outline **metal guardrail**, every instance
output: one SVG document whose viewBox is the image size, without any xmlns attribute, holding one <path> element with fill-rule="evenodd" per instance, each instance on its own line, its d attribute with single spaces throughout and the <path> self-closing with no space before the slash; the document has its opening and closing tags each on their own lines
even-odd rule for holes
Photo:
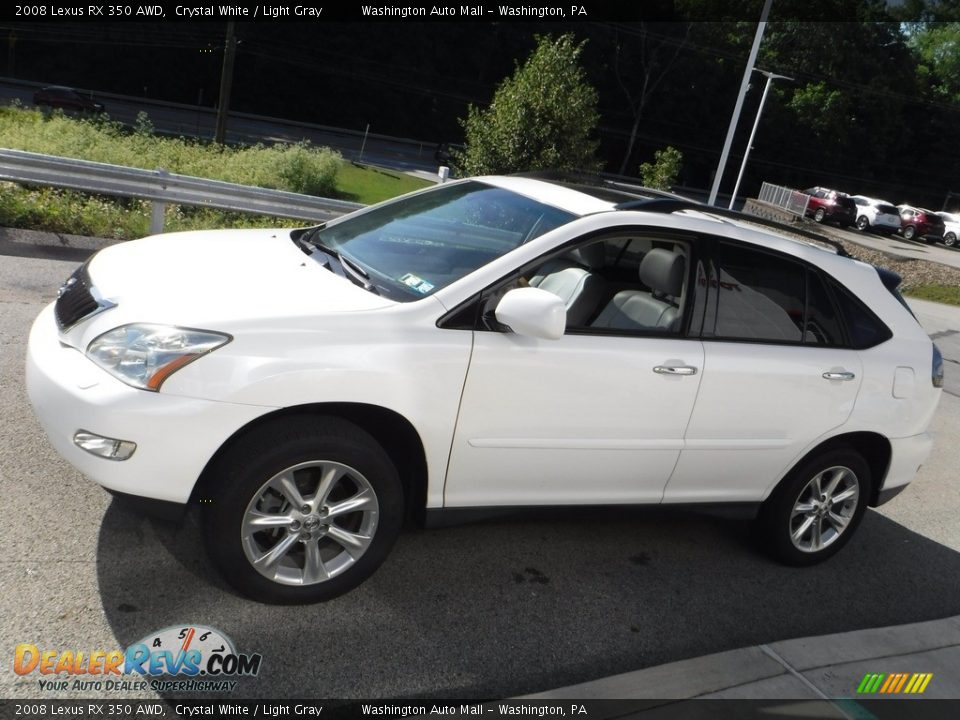
<svg viewBox="0 0 960 720">
<path fill-rule="evenodd" d="M 779 207 L 800 217 L 805 215 L 810 196 L 797 190 L 764 182 L 757 200 Z"/>
<path fill-rule="evenodd" d="M 161 169 L 153 171 L 0 148 L 0 179 L 26 184 L 43 185 L 121 197 L 133 197 L 152 201 L 151 233 L 162 232 L 165 204 L 172 203 L 315 221 L 324 221 L 363 207 L 362 204 L 169 173 Z"/>
</svg>

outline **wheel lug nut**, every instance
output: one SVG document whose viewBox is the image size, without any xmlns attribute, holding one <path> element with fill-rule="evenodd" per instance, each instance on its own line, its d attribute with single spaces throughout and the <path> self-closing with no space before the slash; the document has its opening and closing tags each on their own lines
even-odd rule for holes
<svg viewBox="0 0 960 720">
<path fill-rule="evenodd" d="M 290 526 L 291 530 L 297 530 L 299 529 L 301 525 L 299 521 L 293 520 Z"/>
<path fill-rule="evenodd" d="M 305 513 L 309 513 L 310 511 L 310 506 L 305 504 L 301 506 L 301 512 Z"/>
</svg>

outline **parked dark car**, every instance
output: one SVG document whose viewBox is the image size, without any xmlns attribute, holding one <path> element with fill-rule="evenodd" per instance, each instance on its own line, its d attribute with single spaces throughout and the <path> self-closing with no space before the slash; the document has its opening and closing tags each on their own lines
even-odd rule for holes
<svg viewBox="0 0 960 720">
<path fill-rule="evenodd" d="M 806 210 L 806 215 L 812 217 L 817 223 L 830 222 L 836 223 L 841 227 L 851 227 L 855 225 L 857 215 L 856 204 L 850 196 L 844 193 L 827 188 L 813 187 L 803 191 L 811 197 Z"/>
<path fill-rule="evenodd" d="M 907 240 L 912 240 L 918 238 L 924 239 L 927 243 L 935 243 L 943 238 L 945 230 L 944 220 L 932 211 L 901 204 L 898 208 L 900 212 L 901 222 L 900 234 Z"/>
<path fill-rule="evenodd" d="M 61 86 L 49 86 L 36 91 L 33 96 L 33 101 L 36 106 L 79 112 L 100 113 L 105 112 L 105 107 L 103 103 L 95 101 L 90 93 L 82 93 L 72 88 Z"/>
</svg>

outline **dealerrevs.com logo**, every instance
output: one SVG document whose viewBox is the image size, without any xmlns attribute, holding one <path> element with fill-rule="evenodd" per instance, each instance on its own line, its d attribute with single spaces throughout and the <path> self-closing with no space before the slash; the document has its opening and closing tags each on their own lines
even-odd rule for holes
<svg viewBox="0 0 960 720">
<path fill-rule="evenodd" d="M 258 653 L 246 654 L 238 652 L 232 640 L 215 628 L 194 625 L 190 626 L 172 626 L 148 635 L 125 650 L 64 650 L 42 649 L 33 644 L 23 643 L 16 646 L 14 654 L 14 673 L 24 677 L 36 676 L 40 689 L 48 692 L 81 691 L 131 692 L 150 689 L 156 692 L 229 692 L 234 690 L 242 677 L 255 677 L 259 672 L 263 656 Z"/>
</svg>

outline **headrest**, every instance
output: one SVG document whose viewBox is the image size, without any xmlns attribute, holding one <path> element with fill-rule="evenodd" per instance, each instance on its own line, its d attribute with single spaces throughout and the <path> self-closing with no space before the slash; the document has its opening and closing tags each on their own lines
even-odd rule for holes
<svg viewBox="0 0 960 720">
<path fill-rule="evenodd" d="M 591 270 L 601 269 L 605 263 L 605 244 L 602 240 L 576 249 L 570 252 L 569 256 L 577 262 L 585 266 Z"/>
<path fill-rule="evenodd" d="M 682 292 L 685 269 L 684 256 L 662 248 L 656 248 L 647 252 L 640 263 L 639 272 L 641 281 L 653 291 L 674 297 L 680 296 Z"/>
</svg>

